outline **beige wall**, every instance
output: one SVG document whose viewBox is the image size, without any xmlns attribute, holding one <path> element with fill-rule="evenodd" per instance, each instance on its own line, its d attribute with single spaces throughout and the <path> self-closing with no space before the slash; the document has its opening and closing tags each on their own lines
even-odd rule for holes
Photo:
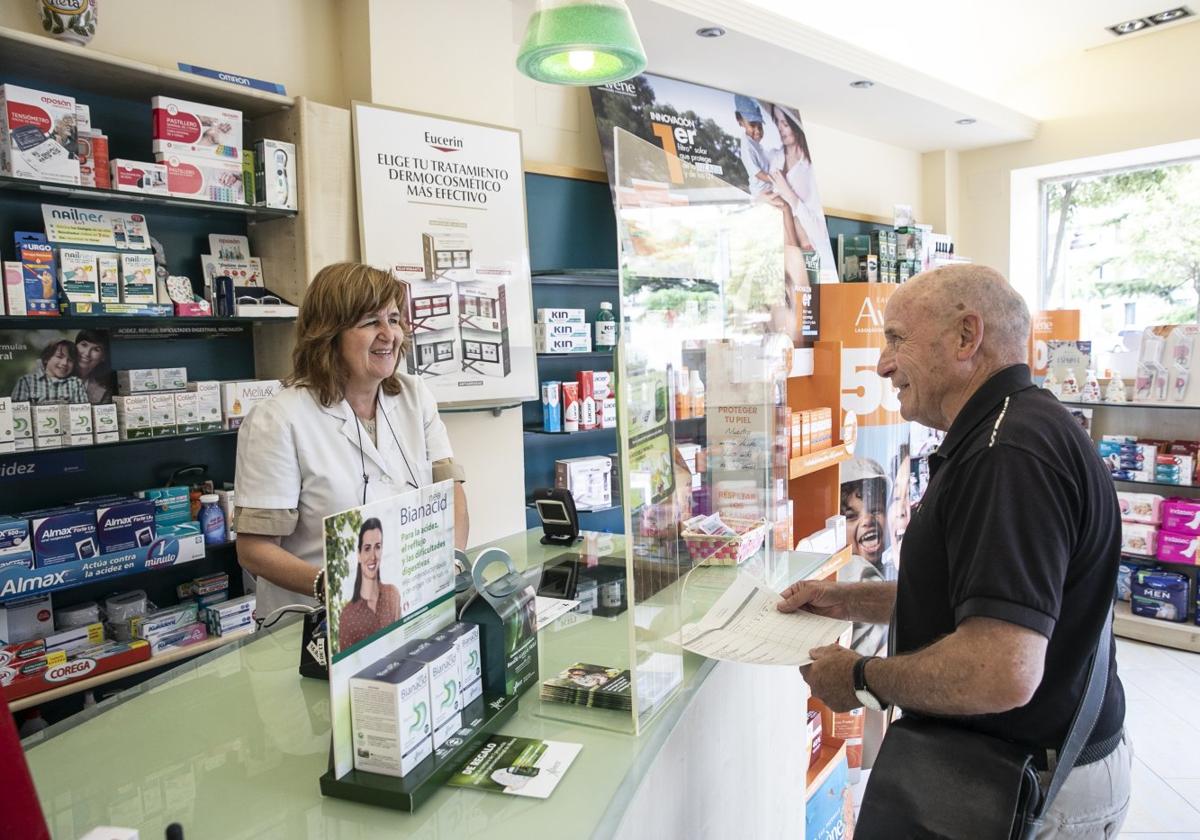
<svg viewBox="0 0 1200 840">
<path fill-rule="evenodd" d="M 1200 24 L 1193 24 L 1083 53 L 1038 70 L 1042 85 L 1031 87 L 1029 111 L 1046 115 L 1035 140 L 960 154 L 961 235 L 959 252 L 1009 273 L 1010 269 L 1010 180 L 1014 169 L 1192 139 L 1200 137 L 1200 113 L 1192 82 L 1200 73 Z M 1015 269 L 1023 275 L 1030 270 L 1024 261 Z M 1033 278 L 1021 277 L 1022 286 L 1031 282 Z"/>
<path fill-rule="evenodd" d="M 344 104 L 341 52 L 336 36 L 339 26 L 339 0 L 264 0 L 184 2 L 180 0 L 110 0 L 99 3 L 98 31 L 89 48 L 172 69 L 180 61 L 284 84 L 290 95 L 302 94 L 327 104 Z M 0 25 L 38 34 L 43 33 L 34 0 L 0 0 Z"/>
</svg>

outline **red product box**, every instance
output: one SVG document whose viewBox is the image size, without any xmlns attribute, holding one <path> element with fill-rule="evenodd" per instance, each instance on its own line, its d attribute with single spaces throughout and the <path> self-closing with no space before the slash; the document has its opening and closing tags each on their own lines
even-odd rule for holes
<svg viewBox="0 0 1200 840">
<path fill-rule="evenodd" d="M 111 642 L 81 651 L 62 662 L 53 664 L 54 654 L 30 661 L 20 669 L 8 667 L 0 668 L 0 684 L 5 685 L 5 693 L 10 701 L 32 695 L 83 679 L 96 676 L 150 659 L 150 646 L 144 639 L 129 642 Z"/>
<path fill-rule="evenodd" d="M 593 371 L 577 371 L 576 380 L 578 389 L 579 411 L 579 430 L 581 431 L 599 428 L 599 417 L 596 404 Z"/>
</svg>

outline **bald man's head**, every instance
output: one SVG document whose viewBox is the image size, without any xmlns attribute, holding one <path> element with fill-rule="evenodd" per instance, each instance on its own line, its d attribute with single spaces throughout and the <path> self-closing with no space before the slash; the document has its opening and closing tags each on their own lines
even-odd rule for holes
<svg viewBox="0 0 1200 840">
<path fill-rule="evenodd" d="M 977 312 L 982 318 L 984 329 L 983 341 L 980 349 L 986 360 L 996 365 L 1019 364 L 1027 361 L 1030 330 L 1030 314 L 1024 299 L 999 272 L 986 266 L 967 264 L 939 268 L 919 274 L 898 289 L 894 297 L 904 296 L 921 307 L 928 316 L 940 322 L 951 320 L 968 311 Z"/>
</svg>

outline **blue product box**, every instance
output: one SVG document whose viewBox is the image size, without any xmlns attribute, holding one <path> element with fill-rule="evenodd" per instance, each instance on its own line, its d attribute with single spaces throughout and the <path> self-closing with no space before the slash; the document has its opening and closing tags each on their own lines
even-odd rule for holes
<svg viewBox="0 0 1200 840">
<path fill-rule="evenodd" d="M 1175 572 L 1156 570 L 1143 570 L 1133 574 L 1131 584 L 1131 609 L 1134 615 L 1176 622 L 1186 622 L 1189 598 L 1190 579 L 1186 576 Z"/>
<path fill-rule="evenodd" d="M 35 563 L 38 568 L 79 559 L 89 559 L 100 555 L 97 537 L 95 512 L 89 510 L 68 512 L 35 518 L 31 521 L 33 536 L 32 540 Z"/>
<path fill-rule="evenodd" d="M 27 519 L 12 519 L 0 517 L 0 569 L 16 566 L 32 569 L 34 566 L 29 523 Z"/>
<path fill-rule="evenodd" d="M 125 500 L 96 508 L 96 523 L 97 537 L 101 553 L 122 551 L 142 546 L 148 546 L 153 543 L 156 535 L 156 526 L 153 502 L 148 500 Z"/>
</svg>

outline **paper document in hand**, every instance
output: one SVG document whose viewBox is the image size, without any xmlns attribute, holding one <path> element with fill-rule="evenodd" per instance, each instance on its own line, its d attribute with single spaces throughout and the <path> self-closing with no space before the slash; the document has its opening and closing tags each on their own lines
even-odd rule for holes
<svg viewBox="0 0 1200 840">
<path fill-rule="evenodd" d="M 718 600 L 699 621 L 685 625 L 682 629 L 682 645 L 686 650 L 714 659 L 759 664 L 802 666 L 811 663 L 810 649 L 837 643 L 848 644 L 851 627 L 849 622 L 819 616 L 803 611 L 785 614 L 776 609 L 780 596 L 747 575 L 739 573 Z"/>
</svg>

